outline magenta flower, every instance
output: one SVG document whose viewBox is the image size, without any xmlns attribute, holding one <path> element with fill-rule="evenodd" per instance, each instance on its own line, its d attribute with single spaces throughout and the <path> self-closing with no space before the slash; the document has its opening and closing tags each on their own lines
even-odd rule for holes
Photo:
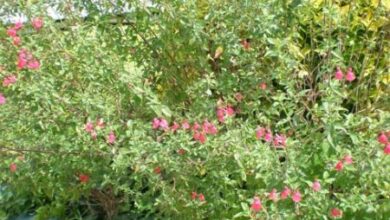
<svg viewBox="0 0 390 220">
<path fill-rule="evenodd" d="M 107 142 L 110 144 L 114 144 L 116 140 L 116 137 L 113 131 L 111 131 L 108 136 L 107 138 Z"/>
<path fill-rule="evenodd" d="M 335 74 L 335 79 L 340 80 L 342 80 L 344 76 L 343 73 L 339 67 L 338 66 Z"/>
<path fill-rule="evenodd" d="M 275 147 L 277 147 L 281 146 L 282 148 L 286 146 L 286 137 L 283 135 L 276 134 L 273 142 Z"/>
<path fill-rule="evenodd" d="M 259 212 L 262 208 L 262 204 L 259 197 L 255 196 L 253 199 L 251 206 L 251 209 L 255 212 Z"/>
<path fill-rule="evenodd" d="M 291 191 L 287 186 L 285 186 L 283 191 L 281 193 L 281 199 L 283 200 L 287 198 L 289 195 L 290 197 Z"/>
<path fill-rule="evenodd" d="M 211 123 L 206 120 L 205 120 L 202 126 L 203 132 L 207 134 L 210 134 L 215 135 L 217 132 L 217 128 Z"/>
<path fill-rule="evenodd" d="M 298 203 L 302 200 L 302 197 L 300 192 L 299 191 L 295 191 L 292 195 L 292 198 L 293 202 Z"/>
<path fill-rule="evenodd" d="M 378 140 L 379 143 L 383 144 L 387 144 L 388 142 L 388 137 L 384 134 L 386 133 L 382 132 L 378 135 L 377 141 Z"/>
<path fill-rule="evenodd" d="M 264 138 L 266 142 L 271 142 L 273 138 L 272 132 L 268 129 L 267 129 L 266 133 L 264 137 Z"/>
<path fill-rule="evenodd" d="M 389 155 L 390 155 L 390 142 L 389 145 L 388 143 L 384 149 L 384 154 Z"/>
<path fill-rule="evenodd" d="M 158 118 L 154 118 L 152 122 L 152 128 L 154 129 L 158 129 L 160 125 L 160 120 Z"/>
<path fill-rule="evenodd" d="M 261 127 L 257 129 L 256 132 L 256 137 L 257 139 L 261 139 L 265 134 L 266 129 L 262 127 Z"/>
<path fill-rule="evenodd" d="M 15 23 L 13 28 L 18 31 L 19 30 L 23 27 L 23 23 L 19 21 Z"/>
<path fill-rule="evenodd" d="M 84 128 L 86 132 L 90 133 L 94 130 L 94 126 L 93 126 L 92 122 L 88 122 L 86 123 Z"/>
<path fill-rule="evenodd" d="M 28 60 L 27 67 L 27 68 L 35 70 L 35 69 L 39 69 L 40 67 L 40 63 L 37 59 L 33 59 L 29 61 Z"/>
<path fill-rule="evenodd" d="M 351 67 L 349 67 L 346 75 L 346 80 L 350 82 L 354 81 L 356 78 L 354 73 L 353 72 Z"/>
</svg>

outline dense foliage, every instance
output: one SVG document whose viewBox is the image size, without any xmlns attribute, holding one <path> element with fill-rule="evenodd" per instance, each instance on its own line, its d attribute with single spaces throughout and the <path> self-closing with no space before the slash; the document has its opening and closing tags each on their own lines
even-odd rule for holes
<svg viewBox="0 0 390 220">
<path fill-rule="evenodd" d="M 0 26 L 0 148 L 1 156 L 0 215 L 5 218 L 24 213 L 33 213 L 39 219 L 57 218 L 62 219 L 305 219 L 390 219 L 390 74 L 389 69 L 390 47 L 390 2 L 377 0 L 253 0 L 239 1 L 205 0 L 158 0 L 151 5 L 105 1 L 101 5 L 75 1 L 60 1 L 58 9 L 66 19 L 54 20 L 46 16 L 45 4 L 40 1 L 17 1 L 4 4 L 0 11 L 5 14 L 19 11 L 27 15 L 29 20 L 24 23 L 5 23 Z M 87 17 L 79 17 L 81 10 L 89 12 Z M 132 9 L 122 13 L 123 5 Z"/>
</svg>

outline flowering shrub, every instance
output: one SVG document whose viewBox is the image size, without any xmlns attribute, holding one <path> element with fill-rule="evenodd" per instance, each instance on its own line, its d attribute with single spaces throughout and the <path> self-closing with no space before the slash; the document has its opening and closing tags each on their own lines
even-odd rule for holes
<svg viewBox="0 0 390 220">
<path fill-rule="evenodd" d="M 388 15 L 390 7 L 385 1 L 350 1 L 332 2 L 319 0 L 303 1 L 183 1 L 161 0 L 148 7 L 141 3 L 133 3 L 130 11 L 120 14 L 101 13 L 99 8 L 107 8 L 116 13 L 121 5 L 74 4 L 71 8 L 66 2 L 58 8 L 66 18 L 58 22 L 41 13 L 46 5 L 29 1 L 22 8 L 29 16 L 28 21 L 1 25 L 0 30 L 0 76 L 3 82 L 0 88 L 0 148 L 2 155 L 0 197 L 0 213 L 4 218 L 23 213 L 34 213 L 39 220 L 54 217 L 62 219 L 84 218 L 167 219 L 384 219 L 390 218 L 390 113 L 388 60 L 390 52 L 388 38 Z M 83 8 L 90 13 L 85 19 L 76 15 Z M 4 5 L 3 11 L 12 10 L 13 4 Z"/>
</svg>

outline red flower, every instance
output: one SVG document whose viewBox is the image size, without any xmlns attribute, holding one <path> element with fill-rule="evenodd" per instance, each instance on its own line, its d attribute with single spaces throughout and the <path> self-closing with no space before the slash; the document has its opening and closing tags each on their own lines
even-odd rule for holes
<svg viewBox="0 0 390 220">
<path fill-rule="evenodd" d="M 388 137 L 386 136 L 384 132 L 382 132 L 378 135 L 377 139 L 379 143 L 383 144 L 387 144 L 388 142 Z"/>
<path fill-rule="evenodd" d="M 157 166 L 159 167 L 155 167 L 154 170 L 155 175 L 156 174 L 160 174 L 161 172 L 161 167 Z"/>
<path fill-rule="evenodd" d="M 9 167 L 11 173 L 12 172 L 16 172 L 17 168 L 17 165 L 15 163 L 11 163 Z"/>
<path fill-rule="evenodd" d="M 334 209 L 331 209 L 330 214 L 332 218 L 341 218 L 343 214 L 343 213 L 340 209 L 336 208 L 332 208 Z"/>
<path fill-rule="evenodd" d="M 180 126 L 177 122 L 173 122 L 173 125 L 171 126 L 171 130 L 174 132 L 180 128 Z"/>
<path fill-rule="evenodd" d="M 216 125 L 214 125 L 206 120 L 205 120 L 202 126 L 203 132 L 207 134 L 210 134 L 215 135 L 217 132 L 217 128 L 214 126 Z"/>
<path fill-rule="evenodd" d="M 205 201 L 205 197 L 201 192 L 198 196 L 198 197 L 201 202 Z"/>
<path fill-rule="evenodd" d="M 336 171 L 341 171 L 342 170 L 344 165 L 343 166 L 343 161 L 340 160 L 335 166 Z"/>
<path fill-rule="evenodd" d="M 192 192 L 191 195 L 192 200 L 195 200 L 197 197 L 197 192 Z"/>
<path fill-rule="evenodd" d="M 193 137 L 194 139 L 202 144 L 203 144 L 205 143 L 207 139 L 205 134 L 202 132 L 200 132 L 196 131 L 193 135 Z"/>
<path fill-rule="evenodd" d="M 249 50 L 250 48 L 250 43 L 248 39 L 242 39 L 244 40 L 240 40 L 242 41 L 240 42 L 243 47 L 245 50 Z"/>
<path fill-rule="evenodd" d="M 259 89 L 266 90 L 267 88 L 267 84 L 265 82 L 261 82 L 263 83 L 260 83 L 259 87 L 261 88 Z"/>
<path fill-rule="evenodd" d="M 158 118 L 154 118 L 152 122 L 152 128 L 154 129 L 158 129 L 160 125 L 160 120 Z"/>
<path fill-rule="evenodd" d="M 180 149 L 176 152 L 180 155 L 183 155 L 187 152 L 182 148 Z"/>
<path fill-rule="evenodd" d="M 79 174 L 79 181 L 82 183 L 88 183 L 89 179 L 89 176 L 85 174 Z"/>
<path fill-rule="evenodd" d="M 384 154 L 389 155 L 390 155 L 390 142 L 389 145 L 388 143 L 384 149 Z"/>
<path fill-rule="evenodd" d="M 259 197 L 255 196 L 253 199 L 251 206 L 251 209 L 255 212 L 259 212 L 262 208 L 262 204 Z"/>
</svg>

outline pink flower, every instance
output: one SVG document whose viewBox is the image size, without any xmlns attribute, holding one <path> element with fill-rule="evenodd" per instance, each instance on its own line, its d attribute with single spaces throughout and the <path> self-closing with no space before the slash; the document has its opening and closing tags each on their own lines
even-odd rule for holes
<svg viewBox="0 0 390 220">
<path fill-rule="evenodd" d="M 388 137 L 384 134 L 386 133 L 382 132 L 378 135 L 377 141 L 378 140 L 379 143 L 383 144 L 387 144 L 388 142 Z"/>
<path fill-rule="evenodd" d="M 343 214 L 343 213 L 340 209 L 336 208 L 332 208 L 334 209 L 331 209 L 330 214 L 332 218 L 341 218 Z"/>
<path fill-rule="evenodd" d="M 339 67 L 337 67 L 337 70 L 335 74 L 335 79 L 340 80 L 342 80 L 344 76 L 343 73 Z"/>
<path fill-rule="evenodd" d="M 35 30 L 38 31 L 43 27 L 43 19 L 39 17 L 35 18 L 32 20 L 32 25 Z"/>
<path fill-rule="evenodd" d="M 235 113 L 234 109 L 230 106 L 229 105 L 226 109 L 226 112 L 227 116 L 233 116 Z"/>
<path fill-rule="evenodd" d="M 243 96 L 243 95 L 239 92 L 235 94 L 234 97 L 237 101 L 237 102 L 241 102 L 242 101 L 244 97 Z"/>
<path fill-rule="evenodd" d="M 256 137 L 257 139 L 261 139 L 265 134 L 266 129 L 262 127 L 261 127 L 257 129 L 256 132 Z"/>
<path fill-rule="evenodd" d="M 95 130 L 92 130 L 94 131 L 90 131 L 92 132 L 90 133 L 93 140 L 96 140 L 97 136 L 97 134 Z"/>
<path fill-rule="evenodd" d="M 266 142 L 271 142 L 273 138 L 272 132 L 268 129 L 267 129 L 266 133 L 264 137 L 264 138 Z"/>
<path fill-rule="evenodd" d="M 201 202 L 205 201 L 205 197 L 201 192 L 198 196 L 198 197 Z"/>
<path fill-rule="evenodd" d="M 105 127 L 104 119 L 103 118 L 99 118 L 96 123 L 96 126 L 101 129 Z"/>
<path fill-rule="evenodd" d="M 262 208 L 262 204 L 259 197 L 255 196 L 253 199 L 251 206 L 251 209 L 255 212 L 259 212 Z"/>
<path fill-rule="evenodd" d="M 268 199 L 274 201 L 272 202 L 277 202 L 278 198 L 277 191 L 274 187 L 270 193 L 269 192 Z"/>
<path fill-rule="evenodd" d="M 225 116 L 226 110 L 222 108 L 218 108 L 217 111 L 217 117 L 219 122 L 223 123 L 225 120 Z"/>
<path fill-rule="evenodd" d="M 33 59 L 29 61 L 28 60 L 27 67 L 27 68 L 32 69 L 39 69 L 40 67 L 40 63 L 37 59 Z"/>
<path fill-rule="evenodd" d="M 210 134 L 215 135 L 217 132 L 217 128 L 211 123 L 206 120 L 205 120 L 202 126 L 203 132 L 207 134 Z"/>
<path fill-rule="evenodd" d="M 281 199 L 283 200 L 287 198 L 289 195 L 290 197 L 291 191 L 286 185 L 284 189 L 281 193 Z"/>
<path fill-rule="evenodd" d="M 12 172 L 16 172 L 17 168 L 17 165 L 15 163 L 11 163 L 9 167 L 10 171 Z"/>
<path fill-rule="evenodd" d="M 6 103 L 6 98 L 2 95 L 4 94 L 0 93 L 0 105 L 2 105 Z"/>
<path fill-rule="evenodd" d="M 180 128 L 180 126 L 177 122 L 173 122 L 173 125 L 171 126 L 171 130 L 174 132 Z"/>
<path fill-rule="evenodd" d="M 286 146 L 286 137 L 283 135 L 276 134 L 273 142 L 275 147 L 281 146 L 284 147 Z"/>
<path fill-rule="evenodd" d="M 336 171 L 341 171 L 343 168 L 343 161 L 340 160 L 335 166 Z"/>
<path fill-rule="evenodd" d="M 390 142 L 389 145 L 388 143 L 384 149 L 384 154 L 389 155 L 390 155 Z"/>
<path fill-rule="evenodd" d="M 312 187 L 313 191 L 317 192 L 321 190 L 321 186 L 319 181 L 317 180 L 316 180 L 312 183 Z"/>
<path fill-rule="evenodd" d="M 259 87 L 261 88 L 259 89 L 266 90 L 267 88 L 267 84 L 263 82 L 261 83 L 260 83 Z"/>
<path fill-rule="evenodd" d="M 197 197 L 197 192 L 192 192 L 191 195 L 192 200 L 195 200 Z"/>
<path fill-rule="evenodd" d="M 346 80 L 350 82 L 354 81 L 356 78 L 354 73 L 353 72 L 351 67 L 349 67 L 346 75 Z"/>
<path fill-rule="evenodd" d="M 205 134 L 202 132 L 195 131 L 195 133 L 193 135 L 194 140 L 198 141 L 199 143 L 203 144 L 205 143 L 207 139 Z"/>
<path fill-rule="evenodd" d="M 160 120 L 158 118 L 154 118 L 152 122 L 152 128 L 154 129 L 158 129 L 160 125 Z"/>
<path fill-rule="evenodd" d="M 192 130 L 194 131 L 198 131 L 200 128 L 200 126 L 196 121 L 193 125 Z"/>
<path fill-rule="evenodd" d="M 7 29 L 7 35 L 10 37 L 16 37 L 17 35 L 17 31 L 14 27 L 12 28 Z"/>
<path fill-rule="evenodd" d="M 182 129 L 186 130 L 190 129 L 190 125 L 188 121 L 189 120 L 184 120 L 182 123 Z"/>
<path fill-rule="evenodd" d="M 111 131 L 108 136 L 107 138 L 107 142 L 110 144 L 114 144 L 116 140 L 116 137 L 113 131 Z"/>
<path fill-rule="evenodd" d="M 17 22 L 16 22 L 13 28 L 18 31 L 19 30 L 23 27 L 23 23 L 19 21 Z"/>
<path fill-rule="evenodd" d="M 85 124 L 85 128 L 84 128 L 86 132 L 90 133 L 94 130 L 94 126 L 93 126 L 92 122 L 88 122 Z"/>
<path fill-rule="evenodd" d="M 3 79 L 3 86 L 6 87 L 11 85 L 15 83 L 17 79 L 15 75 L 10 75 L 6 77 Z"/>
<path fill-rule="evenodd" d="M 160 122 L 160 128 L 164 130 L 167 130 L 169 128 L 169 124 L 168 123 L 165 119 L 161 119 Z"/>
<path fill-rule="evenodd" d="M 292 195 L 292 198 L 293 202 L 298 203 L 302 200 L 302 197 L 300 192 L 299 191 L 295 191 Z"/>
<path fill-rule="evenodd" d="M 344 159 L 345 164 L 349 164 L 348 165 L 353 163 L 353 160 L 351 155 L 345 155 L 343 159 Z"/>
<path fill-rule="evenodd" d="M 13 36 L 13 43 L 15 46 L 19 46 L 21 41 L 21 38 L 19 36 L 15 36 L 14 38 Z"/>
</svg>

